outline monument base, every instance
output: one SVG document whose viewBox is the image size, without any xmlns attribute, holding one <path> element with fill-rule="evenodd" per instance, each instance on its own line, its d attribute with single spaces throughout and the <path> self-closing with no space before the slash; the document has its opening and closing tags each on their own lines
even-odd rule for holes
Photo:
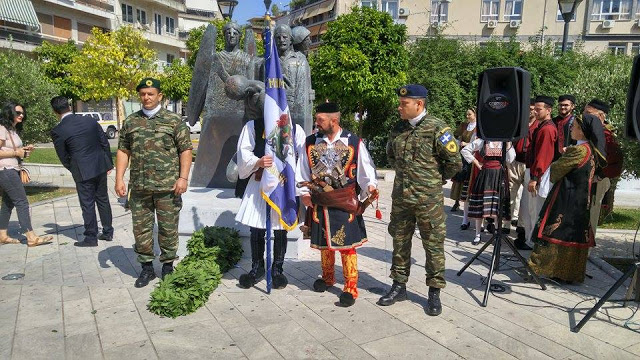
<svg viewBox="0 0 640 360">
<path fill-rule="evenodd" d="M 178 256 L 183 257 L 187 254 L 186 244 L 192 233 L 206 226 L 214 226 L 229 227 L 238 230 L 240 235 L 243 239 L 244 257 L 250 257 L 250 249 L 249 240 L 250 232 L 249 227 L 234 220 L 241 203 L 241 199 L 235 198 L 234 189 L 190 187 L 182 196 L 183 204 L 180 214 L 179 227 L 179 243 Z M 303 240 L 301 231 L 297 228 L 288 233 L 288 240 L 286 258 L 293 259 L 298 259 L 304 249 L 309 247 L 309 240 Z"/>
</svg>

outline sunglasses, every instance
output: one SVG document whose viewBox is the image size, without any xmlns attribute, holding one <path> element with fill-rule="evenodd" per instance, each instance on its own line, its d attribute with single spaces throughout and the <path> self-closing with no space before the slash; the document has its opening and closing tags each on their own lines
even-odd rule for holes
<svg viewBox="0 0 640 360">
<path fill-rule="evenodd" d="M 24 115 L 24 112 L 20 111 L 16 111 L 15 114 L 16 112 L 16 116 L 19 116 Z"/>
</svg>

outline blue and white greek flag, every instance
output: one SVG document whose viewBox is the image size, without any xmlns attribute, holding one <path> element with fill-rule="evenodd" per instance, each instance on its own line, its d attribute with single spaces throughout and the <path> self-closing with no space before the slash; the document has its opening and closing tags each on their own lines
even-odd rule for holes
<svg viewBox="0 0 640 360">
<path fill-rule="evenodd" d="M 297 209 L 295 189 L 295 140 L 293 124 L 290 117 L 283 77 L 278 54 L 271 30 L 267 29 L 265 33 L 265 88 L 266 92 L 264 110 L 265 134 L 265 155 L 273 156 L 273 165 L 265 169 L 261 181 L 261 193 L 263 198 L 279 216 L 279 222 L 284 229 L 291 232 L 297 225 Z"/>
</svg>

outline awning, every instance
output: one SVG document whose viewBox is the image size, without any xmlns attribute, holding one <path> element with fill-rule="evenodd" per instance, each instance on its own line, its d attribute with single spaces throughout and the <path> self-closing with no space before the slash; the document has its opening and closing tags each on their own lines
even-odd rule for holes
<svg viewBox="0 0 640 360">
<path fill-rule="evenodd" d="M 331 1 L 320 3 L 312 6 L 306 9 L 303 16 L 303 19 L 311 18 L 317 15 L 325 13 L 330 11 L 334 8 L 335 4 L 335 0 L 331 0 Z"/>
<path fill-rule="evenodd" d="M 31 1 L 29 0 L 0 0 L 0 20 L 29 26 L 37 30 L 40 26 L 35 10 Z"/>
<path fill-rule="evenodd" d="M 288 22 L 292 25 L 300 25 L 302 19 L 305 12 L 302 10 L 301 10 L 291 14 L 290 21 Z"/>
</svg>

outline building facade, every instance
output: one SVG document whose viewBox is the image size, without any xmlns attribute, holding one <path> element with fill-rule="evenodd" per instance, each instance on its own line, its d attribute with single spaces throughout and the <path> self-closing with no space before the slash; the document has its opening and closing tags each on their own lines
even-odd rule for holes
<svg viewBox="0 0 640 360">
<path fill-rule="evenodd" d="M 341 14 L 348 13 L 353 6 L 371 7 L 389 13 L 395 21 L 406 25 L 409 38 L 414 39 L 435 34 L 439 32 L 448 37 L 459 38 L 481 44 L 493 38 L 507 39 L 513 37 L 521 41 L 527 41 L 534 36 L 560 45 L 563 37 L 564 23 L 556 0 L 307 0 L 295 2 L 287 15 L 278 19 L 278 23 L 287 23 L 291 25 L 305 25 L 311 32 L 313 47 L 320 44 L 322 34 L 326 32 L 328 23 Z M 568 47 L 581 42 L 587 51 L 610 51 L 617 54 L 638 54 L 640 47 L 640 0 L 584 0 L 578 4 L 569 28 Z"/>
</svg>

